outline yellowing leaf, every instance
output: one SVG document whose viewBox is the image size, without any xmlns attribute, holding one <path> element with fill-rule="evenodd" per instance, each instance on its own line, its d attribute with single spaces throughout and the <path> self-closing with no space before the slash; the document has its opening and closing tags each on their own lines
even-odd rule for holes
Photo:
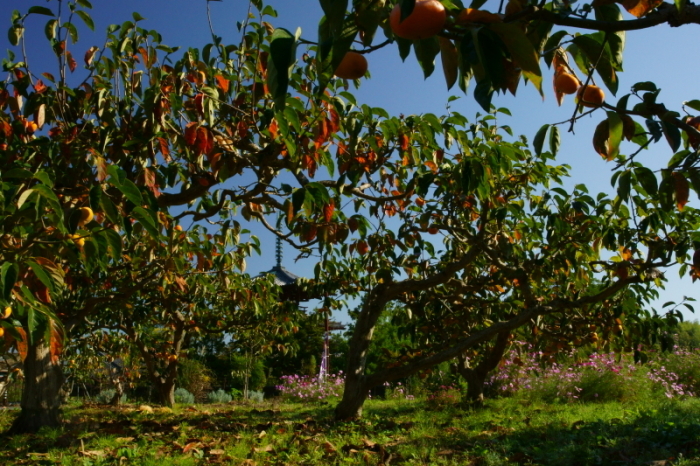
<svg viewBox="0 0 700 466">
<path fill-rule="evenodd" d="M 620 2 L 629 13 L 639 18 L 644 16 L 657 7 L 662 3 L 662 0 L 624 0 Z"/>
<path fill-rule="evenodd" d="M 441 60 L 444 74 L 448 90 L 453 86 L 457 79 L 458 75 L 458 52 L 451 40 L 443 37 L 439 37 L 439 41 L 441 54 Z"/>
<path fill-rule="evenodd" d="M 679 210 L 683 210 L 684 206 L 687 204 L 689 197 L 689 185 L 688 181 L 685 176 L 681 173 L 677 172 L 673 172 L 673 181 L 676 200 L 677 206 Z"/>
</svg>

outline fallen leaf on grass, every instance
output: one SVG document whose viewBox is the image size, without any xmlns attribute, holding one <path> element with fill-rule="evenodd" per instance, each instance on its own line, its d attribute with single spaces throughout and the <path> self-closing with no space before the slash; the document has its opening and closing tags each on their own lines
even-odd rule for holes
<svg viewBox="0 0 700 466">
<path fill-rule="evenodd" d="M 154 411 L 154 410 L 151 406 L 145 405 L 140 405 L 138 409 L 139 412 L 144 413 L 153 413 Z"/>
<path fill-rule="evenodd" d="M 184 453 L 188 453 L 190 451 L 198 449 L 196 448 L 202 446 L 202 443 L 198 441 L 194 442 L 191 442 L 186 445 L 182 448 L 182 452 Z"/>
<path fill-rule="evenodd" d="M 104 456 L 105 456 L 105 452 L 100 450 L 89 450 L 85 451 L 79 451 L 79 454 L 86 457 L 91 458 L 98 458 Z"/>
<path fill-rule="evenodd" d="M 272 453 L 274 452 L 274 448 L 273 446 L 268 444 L 268 445 L 259 448 L 257 447 L 253 447 L 253 451 L 256 453 Z"/>
<path fill-rule="evenodd" d="M 121 437 L 114 439 L 119 443 L 129 443 L 134 441 L 136 439 L 133 437 Z"/>
<path fill-rule="evenodd" d="M 453 450 L 445 449 L 447 450 L 442 450 L 437 453 L 437 456 L 453 456 L 456 452 Z"/>
<path fill-rule="evenodd" d="M 222 449 L 213 449 L 209 451 L 209 455 L 214 456 L 218 456 L 226 454 L 224 453 L 226 452 Z"/>
<path fill-rule="evenodd" d="M 327 441 L 321 444 L 324 450 L 327 454 L 336 454 L 337 450 L 333 444 Z"/>
</svg>

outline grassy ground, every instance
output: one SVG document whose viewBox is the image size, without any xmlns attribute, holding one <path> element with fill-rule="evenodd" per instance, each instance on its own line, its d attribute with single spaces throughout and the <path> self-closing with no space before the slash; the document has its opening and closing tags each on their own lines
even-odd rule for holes
<svg viewBox="0 0 700 466">
<path fill-rule="evenodd" d="M 130 465 L 189 465 L 212 464 L 275 465 L 400 465 L 495 465 L 518 464 L 559 465 L 700 465 L 700 400 L 672 401 L 658 400 L 641 404 L 608 403 L 535 405 L 516 399 L 490 400 L 484 409 L 463 409 L 451 401 L 439 404 L 418 400 L 369 401 L 363 420 L 355 423 L 335 423 L 331 421 L 332 405 L 273 404 L 247 405 L 236 404 L 156 409 L 152 412 L 141 411 L 134 405 L 117 410 L 93 406 L 69 407 L 65 412 L 65 427 L 33 435 L 0 437 L 0 464 Z M 17 412 L 1 411 L 0 430 L 5 431 Z"/>
</svg>

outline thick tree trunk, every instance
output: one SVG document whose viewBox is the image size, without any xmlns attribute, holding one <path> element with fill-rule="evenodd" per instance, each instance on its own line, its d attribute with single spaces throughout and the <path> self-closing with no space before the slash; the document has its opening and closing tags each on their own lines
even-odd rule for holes
<svg viewBox="0 0 700 466">
<path fill-rule="evenodd" d="M 347 376 L 345 381 L 343 395 L 342 399 L 335 409 L 335 419 L 342 421 L 359 419 L 362 415 L 362 409 L 364 402 L 368 396 L 369 390 L 363 382 L 364 377 L 359 377 L 354 373 L 352 377 Z"/>
<path fill-rule="evenodd" d="M 467 382 L 467 390 L 464 400 L 468 405 L 482 405 L 484 400 L 483 392 L 486 378 L 488 374 L 487 372 L 482 372 L 472 369 L 463 369 L 460 372 Z"/>
<path fill-rule="evenodd" d="M 360 418 L 362 414 L 362 406 L 368 395 L 371 388 L 366 382 L 366 360 L 376 323 L 388 300 L 388 296 L 383 295 L 384 287 L 380 285 L 373 292 L 365 303 L 356 322 L 354 331 L 350 340 L 346 370 L 346 376 L 344 384 L 343 396 L 335 411 L 335 420 L 351 420 Z"/>
<path fill-rule="evenodd" d="M 158 398 L 158 402 L 162 405 L 168 407 L 172 407 L 175 402 L 174 394 L 175 388 L 175 380 L 168 378 L 162 378 L 156 385 Z"/>
<path fill-rule="evenodd" d="M 465 355 L 461 354 L 458 358 L 458 371 L 463 378 L 468 382 L 467 391 L 464 397 L 464 401 L 470 405 L 479 405 L 483 404 L 484 398 L 484 391 L 485 381 L 489 373 L 497 367 L 501 360 L 508 346 L 510 331 L 505 331 L 498 334 L 494 345 L 475 368 L 470 367 L 469 362 Z"/>
<path fill-rule="evenodd" d="M 53 363 L 51 359 L 50 348 L 47 342 L 42 341 L 28 346 L 27 354 L 24 364 L 24 372 L 25 380 L 21 403 L 21 413 L 12 425 L 9 432 L 13 434 L 28 433 L 34 433 L 43 427 L 58 427 L 62 424 L 60 419 L 61 395 L 60 391 L 63 383 L 63 375 L 59 365 Z"/>
<path fill-rule="evenodd" d="M 115 390 L 115 393 L 113 397 L 110 401 L 110 405 L 118 407 L 121 405 L 121 401 L 124 393 L 124 386 L 120 378 L 113 378 L 111 380 Z"/>
</svg>

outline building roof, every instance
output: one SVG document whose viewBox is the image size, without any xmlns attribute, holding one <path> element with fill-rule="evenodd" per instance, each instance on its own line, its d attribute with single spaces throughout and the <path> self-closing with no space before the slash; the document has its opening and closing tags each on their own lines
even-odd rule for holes
<svg viewBox="0 0 700 466">
<path fill-rule="evenodd" d="M 293 274 L 280 265 L 276 265 L 270 270 L 261 274 L 262 275 L 273 274 L 275 282 L 278 286 L 282 286 L 291 285 L 295 284 L 299 277 Z"/>
</svg>

